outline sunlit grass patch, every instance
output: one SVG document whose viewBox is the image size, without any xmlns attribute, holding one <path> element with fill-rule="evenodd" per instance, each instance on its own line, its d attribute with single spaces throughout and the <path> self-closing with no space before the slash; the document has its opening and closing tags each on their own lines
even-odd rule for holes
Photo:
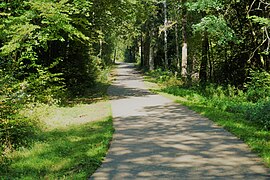
<svg viewBox="0 0 270 180">
<path fill-rule="evenodd" d="M 24 108 L 19 110 L 19 114 L 37 125 L 35 132 L 30 138 L 31 140 L 27 146 L 21 146 L 13 151 L 11 151 L 4 156 L 0 156 L 0 179 L 87 179 L 101 164 L 107 152 L 114 131 L 111 114 L 111 107 L 108 98 L 107 89 L 112 81 L 108 78 L 111 69 L 107 69 L 105 73 L 96 85 L 90 88 L 83 89 L 83 93 L 74 95 L 68 96 L 59 104 L 46 104 L 37 102 L 26 104 Z"/>
<path fill-rule="evenodd" d="M 78 125 L 83 124 L 104 118 L 110 116 L 110 106 L 108 102 L 97 102 L 97 103 L 86 105 L 84 104 L 78 105 L 71 107 L 61 107 L 55 108 L 53 112 L 49 115 L 49 117 L 46 121 L 46 125 L 49 129 L 60 128 L 61 128 L 72 125 Z"/>
<path fill-rule="evenodd" d="M 113 132 L 113 128 L 110 103 L 104 99 L 90 104 L 84 103 L 75 103 L 70 106 L 62 107 L 51 105 L 39 104 L 34 106 L 34 108 L 28 107 L 21 111 L 22 115 L 34 120 L 41 125 L 41 129 L 33 138 L 33 143 L 31 148 L 22 148 L 9 154 L 5 161 L 6 162 L 1 162 L 0 177 L 4 179 L 85 179 L 91 175 L 100 165 L 107 152 Z"/>
<path fill-rule="evenodd" d="M 24 109 L 21 113 L 22 115 L 34 120 L 35 119 L 39 119 L 39 123 L 44 126 L 41 128 L 44 130 L 51 130 L 57 128 L 63 128 L 67 127 L 71 125 L 78 125 L 102 119 L 111 115 L 110 103 L 107 101 L 100 101 L 95 103 L 89 104 L 78 104 L 71 106 L 64 107 L 54 106 L 50 106 L 43 104 L 39 105 L 32 109 L 30 108 Z"/>
<path fill-rule="evenodd" d="M 36 143 L 31 149 L 24 149 L 14 152 L 11 156 L 12 161 L 0 174 L 5 179 L 41 179 L 85 179 L 91 175 L 100 165 L 106 153 L 109 146 L 109 143 L 112 137 L 113 130 L 111 117 L 107 117 L 99 121 L 91 122 L 81 125 L 77 125 L 69 126 L 64 129 L 56 129 L 44 132 L 39 135 L 40 141 Z"/>
</svg>

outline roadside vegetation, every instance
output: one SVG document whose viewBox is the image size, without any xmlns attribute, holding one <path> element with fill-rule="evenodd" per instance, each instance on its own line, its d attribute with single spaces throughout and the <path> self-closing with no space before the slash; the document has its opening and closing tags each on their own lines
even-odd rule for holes
<svg viewBox="0 0 270 180">
<path fill-rule="evenodd" d="M 4 179 L 77 179 L 87 179 L 100 165 L 108 149 L 110 141 L 112 137 L 113 130 L 111 117 L 105 117 L 92 122 L 91 121 L 82 123 L 81 125 L 77 125 L 76 122 L 71 122 L 75 124 L 68 126 L 64 123 L 63 125 L 57 124 L 58 128 L 49 127 L 52 129 L 48 131 L 43 131 L 38 134 L 35 141 L 33 143 L 31 148 L 22 148 L 9 154 L 6 158 L 4 162 L 1 163 L 1 169 L 0 176 Z M 96 104 L 96 108 L 102 108 L 97 105 Z M 63 121 L 66 119 L 59 119 Z"/>
<path fill-rule="evenodd" d="M 121 8 L 114 8 L 123 4 L 113 1 L 106 1 L 106 6 L 104 6 L 105 1 L 70 1 L 62 0 L 58 1 L 48 0 L 6 0 L 0 2 L 0 179 L 18 179 L 22 178 L 31 179 L 47 178 L 52 179 L 59 179 L 67 177 L 89 176 L 100 163 L 107 150 L 112 133 L 112 126 L 110 110 L 107 100 L 106 90 L 110 83 L 108 79 L 113 62 L 116 58 L 114 51 L 116 45 L 115 40 L 119 33 L 118 28 L 130 10 L 127 4 Z M 106 12 L 112 12 L 112 16 Z"/>
<path fill-rule="evenodd" d="M 198 83 L 191 86 L 185 85 L 181 79 L 175 77 L 170 73 L 159 70 L 147 72 L 145 78 L 149 82 L 153 82 L 159 84 L 152 89 L 152 90 L 170 98 L 181 104 L 186 106 L 195 111 L 215 122 L 226 129 L 233 134 L 244 141 L 251 149 L 259 155 L 268 167 L 270 167 L 270 113 L 270 93 L 269 91 L 270 75 L 265 72 L 260 73 L 254 72 L 252 77 L 253 81 L 246 85 L 245 91 L 241 90 L 229 85 L 225 86 L 210 84 L 202 86 Z"/>
<path fill-rule="evenodd" d="M 96 140 L 85 139 L 89 145 L 93 142 L 97 148 L 106 146 L 111 132 L 111 122 L 109 113 L 92 110 L 101 108 L 106 111 L 106 91 L 111 67 L 117 59 L 137 63 L 143 69 L 151 71 L 154 78 L 166 85 L 161 91 L 182 97 L 181 102 L 195 109 L 206 108 L 201 110 L 206 115 L 219 117 L 223 119 L 233 119 L 229 128 L 233 132 L 243 139 L 269 163 L 269 141 L 270 117 L 269 113 L 270 75 L 270 37 L 269 3 L 265 0 L 240 1 L 208 0 L 166 0 L 162 1 L 156 0 L 83 0 L 79 1 L 61 0 L 5 0 L 0 2 L 0 168 L 0 176 L 10 178 L 11 176 L 22 177 L 29 166 L 21 162 L 24 160 L 38 170 L 30 170 L 24 177 L 33 177 L 64 178 L 65 176 L 76 177 L 72 172 L 84 171 L 82 174 L 91 173 L 92 169 L 86 172 L 86 164 L 71 166 L 72 159 L 66 163 L 58 161 L 60 154 L 42 151 L 45 147 L 56 146 L 64 149 L 81 138 L 81 134 L 96 132 Z M 35 157 L 32 162 L 22 158 L 35 156 L 25 154 L 38 153 L 49 165 L 33 166 Z M 100 155 L 93 161 L 86 156 L 87 161 L 100 163 Z M 72 137 L 65 139 L 68 134 L 78 137 L 76 141 Z M 57 146 L 57 136 L 64 141 Z M 51 164 L 63 163 L 54 169 Z M 250 128 L 241 130 L 242 126 Z"/>
<path fill-rule="evenodd" d="M 25 141 L 18 147 L 8 151 L 6 150 L 0 160 L 1 168 L 0 173 L 0 177 L 6 179 L 38 179 L 42 178 L 49 179 L 86 179 L 100 166 L 107 152 L 114 131 L 111 116 L 111 108 L 106 93 L 109 81 L 98 82 L 95 88 L 87 89 L 85 95 L 67 100 L 65 104 L 59 105 L 38 104 L 32 105 L 30 104 L 19 110 L 18 115 L 27 119 L 27 124 L 25 131 L 22 127 L 12 130 L 18 134 L 24 130 L 27 134 L 23 134 Z"/>
</svg>

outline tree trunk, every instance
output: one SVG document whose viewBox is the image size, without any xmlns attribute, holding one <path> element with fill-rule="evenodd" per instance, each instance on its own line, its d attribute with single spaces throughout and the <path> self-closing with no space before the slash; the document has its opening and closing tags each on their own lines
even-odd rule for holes
<svg viewBox="0 0 270 180">
<path fill-rule="evenodd" d="M 150 42 L 149 57 L 149 70 L 154 70 L 154 50 L 155 46 L 154 39 L 155 35 L 153 22 L 152 25 L 150 29 Z"/>
<path fill-rule="evenodd" d="M 164 31 L 164 51 L 165 57 L 164 55 L 165 61 L 165 68 L 168 69 L 168 54 L 167 56 L 168 49 L 167 34 L 167 28 L 166 28 L 168 23 L 167 20 L 167 4 L 166 0 L 164 2 L 164 28 L 165 26 Z"/>
<path fill-rule="evenodd" d="M 149 29 L 147 26 L 146 31 L 145 37 L 144 50 L 144 67 L 149 68 L 149 61 L 150 47 L 150 43 L 151 45 L 150 40 L 150 36 Z"/>
<path fill-rule="evenodd" d="M 117 49 L 115 47 L 114 54 L 113 64 L 117 63 L 116 62 Z"/>
<path fill-rule="evenodd" d="M 202 58 L 201 62 L 199 75 L 200 79 L 200 81 L 203 85 L 204 84 L 207 82 L 207 71 L 208 55 L 208 51 L 209 47 L 208 36 L 207 32 L 205 30 L 204 35 L 202 41 Z"/>
<path fill-rule="evenodd" d="M 150 71 L 154 70 L 154 49 L 153 45 L 150 46 L 149 57 L 149 70 L 152 70 Z"/>
<path fill-rule="evenodd" d="M 131 63 L 133 60 L 132 47 L 129 47 L 129 62 Z"/>
<path fill-rule="evenodd" d="M 187 67 L 188 55 L 188 51 L 187 46 L 188 48 L 187 39 L 187 11 L 185 3 L 186 3 L 186 0 L 181 0 L 182 8 L 182 42 L 183 40 L 182 49 L 182 69 L 181 74 L 183 78 L 186 78 L 187 76 Z"/>
<path fill-rule="evenodd" d="M 178 32 L 178 25 L 176 22 L 175 29 L 175 39 L 176 43 L 175 41 L 176 45 L 176 56 L 177 66 L 177 70 L 180 70 L 180 56 L 179 49 L 179 45 L 178 41 L 179 43 Z"/>
<path fill-rule="evenodd" d="M 213 82 L 213 61 L 214 59 L 213 54 L 213 50 L 211 41 L 209 41 L 209 48 L 211 49 L 208 49 L 208 54 L 209 68 L 209 78 L 210 82 Z"/>
<path fill-rule="evenodd" d="M 141 47 L 140 48 L 141 54 L 140 61 L 141 59 L 141 64 L 140 64 L 142 68 L 144 65 L 144 46 L 143 35 L 143 31 L 141 28 L 141 39 L 140 37 L 141 43 Z"/>
</svg>

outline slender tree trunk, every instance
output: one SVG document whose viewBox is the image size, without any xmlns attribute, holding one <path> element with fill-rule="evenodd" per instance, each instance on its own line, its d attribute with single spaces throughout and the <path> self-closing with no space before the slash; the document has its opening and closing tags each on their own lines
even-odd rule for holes
<svg viewBox="0 0 270 180">
<path fill-rule="evenodd" d="M 176 20 L 175 29 L 175 44 L 176 44 L 175 46 L 176 50 L 175 48 L 176 52 L 176 59 L 177 71 L 179 72 L 181 71 L 180 67 L 181 69 L 180 59 L 179 44 L 179 33 L 178 35 L 179 30 L 178 26 L 179 22 L 179 10 L 177 6 L 176 6 L 174 10 L 174 19 Z"/>
<path fill-rule="evenodd" d="M 113 64 L 115 64 L 116 60 L 117 51 L 117 47 L 116 49 L 115 47 L 114 54 Z"/>
<path fill-rule="evenodd" d="M 209 65 L 209 79 L 211 83 L 213 80 L 213 59 L 214 61 L 213 54 L 213 50 L 211 41 L 209 41 L 209 44 L 210 50 L 208 50 Z"/>
<path fill-rule="evenodd" d="M 142 68 L 144 65 L 144 47 L 143 34 L 143 30 L 141 30 L 141 39 L 140 37 L 141 43 L 141 47 L 140 48 L 141 54 L 140 61 L 141 59 L 141 64 L 140 64 Z"/>
<path fill-rule="evenodd" d="M 133 62 L 136 62 L 136 55 L 138 51 L 138 38 L 134 38 L 133 47 L 132 46 L 133 55 L 132 53 L 133 57 L 132 55 Z"/>
<path fill-rule="evenodd" d="M 150 70 L 154 70 L 154 46 L 155 48 L 154 40 L 155 34 L 154 30 L 154 26 L 152 22 L 152 25 L 150 29 L 151 33 L 150 31 L 150 43 L 149 58 L 149 68 Z"/>
<path fill-rule="evenodd" d="M 165 60 L 165 68 L 168 69 L 168 54 L 167 56 L 168 49 L 167 34 L 167 28 L 166 28 L 168 23 L 167 20 L 167 4 L 166 0 L 164 2 L 164 28 L 165 26 L 164 35 L 164 50 L 165 58 L 164 56 Z"/>
<path fill-rule="evenodd" d="M 150 43 L 151 45 L 150 41 L 150 37 L 149 26 L 148 24 L 150 23 L 147 23 L 145 38 L 144 51 L 144 67 L 150 68 L 149 67 L 149 61 L 150 47 Z"/>
<path fill-rule="evenodd" d="M 208 56 L 209 44 L 208 39 L 208 35 L 206 31 L 205 30 L 204 35 L 202 41 L 202 58 L 201 62 L 199 75 L 201 83 L 203 84 L 207 82 L 207 70 Z"/>
<path fill-rule="evenodd" d="M 151 44 L 150 48 L 149 57 L 149 70 L 154 70 L 154 48 Z"/>
<path fill-rule="evenodd" d="M 176 43 L 175 41 L 176 45 L 176 57 L 177 65 L 177 69 L 180 70 L 180 59 L 179 44 L 178 29 L 178 25 L 176 22 L 175 29 L 175 39 Z"/>
<path fill-rule="evenodd" d="M 133 57 L 132 52 L 132 47 L 129 47 L 129 62 L 132 62 Z"/>
<path fill-rule="evenodd" d="M 183 40 L 182 49 L 182 69 L 181 74 L 183 78 L 186 78 L 187 76 L 187 72 L 188 56 L 188 52 L 187 35 L 187 11 L 185 3 L 186 3 L 186 0 L 181 0 L 182 8 L 182 42 Z"/>
</svg>

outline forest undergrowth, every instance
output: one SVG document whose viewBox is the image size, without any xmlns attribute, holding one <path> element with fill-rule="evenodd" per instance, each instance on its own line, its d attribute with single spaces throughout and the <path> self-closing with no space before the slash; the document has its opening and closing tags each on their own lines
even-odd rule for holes
<svg viewBox="0 0 270 180">
<path fill-rule="evenodd" d="M 74 179 L 88 178 L 100 165 L 109 147 L 109 144 L 114 130 L 112 125 L 111 110 L 107 95 L 107 91 L 110 81 L 108 77 L 111 69 L 107 69 L 103 73 L 96 85 L 91 88 L 84 87 L 84 93 L 80 95 L 69 94 L 64 101 L 63 98 L 61 103 L 55 100 L 49 104 L 47 103 L 29 103 L 17 108 L 16 116 L 11 117 L 15 121 L 9 121 L 9 127 L 8 134 L 3 133 L 1 137 L 7 138 L 6 143 L 2 145 L 0 164 L 1 164 L 0 177 L 7 179 L 19 178 L 40 179 L 38 178 L 61 179 L 70 178 Z M 22 120 L 18 121 L 19 116 Z"/>
</svg>

